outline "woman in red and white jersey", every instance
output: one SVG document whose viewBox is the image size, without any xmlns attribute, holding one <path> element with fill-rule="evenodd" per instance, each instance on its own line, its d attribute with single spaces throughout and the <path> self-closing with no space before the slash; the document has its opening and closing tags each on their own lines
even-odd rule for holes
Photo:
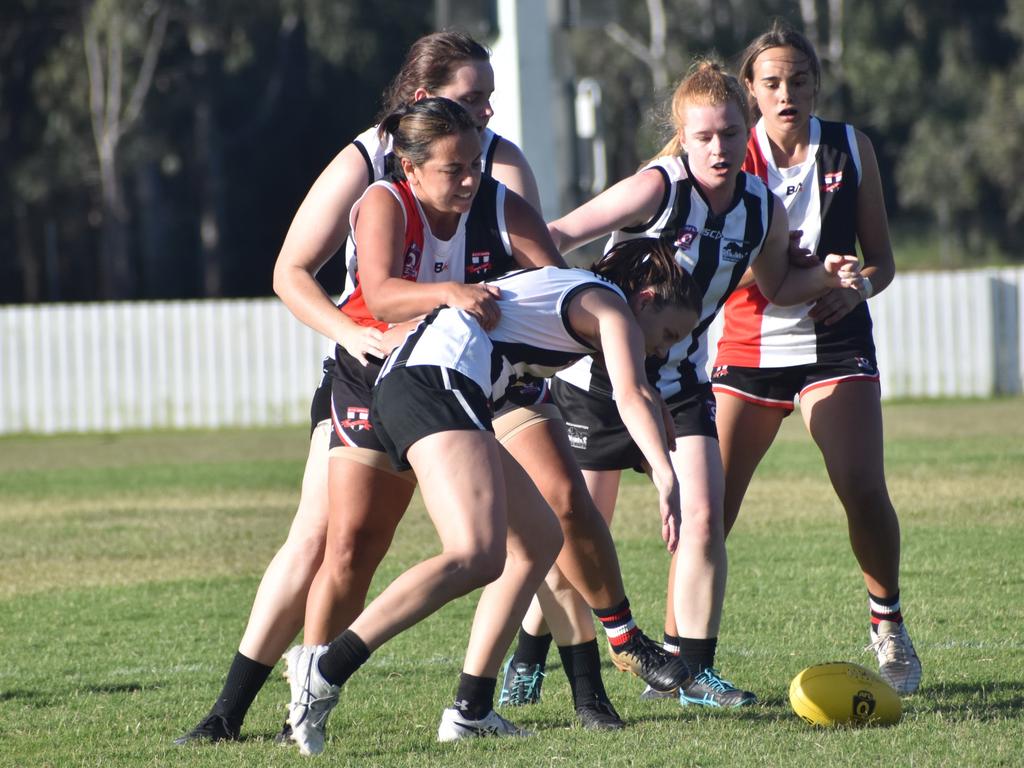
<svg viewBox="0 0 1024 768">
<path fill-rule="evenodd" d="M 877 655 L 882 676 L 901 693 L 914 693 L 920 682 L 921 666 L 902 620 L 899 593 L 900 530 L 888 493 L 884 474 L 879 379 L 867 300 L 890 284 L 895 270 L 877 160 L 869 138 L 849 124 L 825 121 L 812 114 L 821 75 L 815 50 L 803 35 L 779 23 L 746 47 L 739 73 L 760 118 L 750 132 L 745 170 L 761 177 L 786 206 L 791 230 L 816 263 L 830 253 L 855 254 L 858 243 L 864 260 L 859 288 L 835 288 L 816 302 L 790 307 L 777 307 L 752 283 L 736 291 L 726 303 L 724 328 L 712 374 L 726 483 L 725 508 L 727 530 L 732 526 L 754 471 L 798 398 L 806 427 L 821 450 L 832 483 L 846 511 L 851 543 L 867 586 L 871 616 L 871 648 Z"/>
</svg>

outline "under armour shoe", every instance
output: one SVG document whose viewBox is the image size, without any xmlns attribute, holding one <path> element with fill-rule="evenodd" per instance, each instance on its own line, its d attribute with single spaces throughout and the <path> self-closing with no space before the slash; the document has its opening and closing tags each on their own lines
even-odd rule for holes
<svg viewBox="0 0 1024 768">
<path fill-rule="evenodd" d="M 498 736 L 508 736 L 521 737 L 533 735 L 529 731 L 519 728 L 503 718 L 492 709 L 484 718 L 477 720 L 468 719 L 462 715 L 458 709 L 452 707 L 444 710 L 438 729 L 438 742 L 449 742 L 469 738 L 474 738 Z"/>
<path fill-rule="evenodd" d="M 302 755 L 315 755 L 323 752 L 326 723 L 330 713 L 338 702 L 340 686 L 333 685 L 324 680 L 318 669 L 318 659 L 328 650 L 326 645 L 303 646 L 294 646 L 285 655 L 285 675 L 290 684 L 291 700 L 289 707 L 288 722 L 292 729 L 291 738 L 298 746 Z"/>
<path fill-rule="evenodd" d="M 224 716 L 211 712 L 190 731 L 175 739 L 173 743 L 177 745 L 183 745 L 193 742 L 209 742 L 232 741 L 239 739 L 239 728 L 231 725 Z"/>
<path fill-rule="evenodd" d="M 513 663 L 513 657 L 509 658 L 504 667 L 502 688 L 499 695 L 498 706 L 520 706 L 539 703 L 541 696 L 541 687 L 545 674 L 542 664 Z"/>
<path fill-rule="evenodd" d="M 915 693 L 919 688 L 922 672 L 922 665 L 904 624 L 883 621 L 878 624 L 878 632 L 865 650 L 875 652 L 878 661 L 880 676 L 901 695 L 909 695 Z"/>
<path fill-rule="evenodd" d="M 738 689 L 730 682 L 720 677 L 716 670 L 709 667 L 700 672 L 689 684 L 681 687 L 679 693 L 679 699 L 682 706 L 695 705 L 711 707 L 733 708 L 753 705 L 757 703 L 757 696 L 751 692 Z"/>
<path fill-rule="evenodd" d="M 679 693 L 678 688 L 666 691 L 659 691 L 647 685 L 639 696 L 640 700 L 648 701 L 653 700 L 669 699 L 673 700 L 678 698 Z"/>
<path fill-rule="evenodd" d="M 609 645 L 611 660 L 619 670 L 630 672 L 639 677 L 652 688 L 659 691 L 670 691 L 688 683 L 691 679 L 691 674 L 687 665 L 681 658 L 668 653 L 658 644 L 651 640 L 640 631 L 625 644 L 617 649 Z"/>
<path fill-rule="evenodd" d="M 620 730 L 624 728 L 625 724 L 620 717 L 609 700 L 595 695 L 591 700 L 577 703 L 574 709 L 584 729 L 601 731 L 608 730 Z"/>
</svg>

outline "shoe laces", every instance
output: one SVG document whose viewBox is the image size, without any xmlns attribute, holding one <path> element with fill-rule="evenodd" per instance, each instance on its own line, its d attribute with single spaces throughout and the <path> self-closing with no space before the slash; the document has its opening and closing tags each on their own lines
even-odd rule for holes
<svg viewBox="0 0 1024 768">
<path fill-rule="evenodd" d="M 521 672 L 517 670 L 513 678 L 510 693 L 510 702 L 517 704 L 531 701 L 546 674 L 540 669 L 540 665 L 535 664 L 528 667 L 529 671 Z"/>
<path fill-rule="evenodd" d="M 901 627 L 900 631 L 876 635 L 876 639 L 867 645 L 864 650 L 874 652 L 880 659 L 884 659 L 885 663 L 901 663 L 905 664 L 910 662 L 914 653 L 909 643 L 905 631 Z"/>
<path fill-rule="evenodd" d="M 322 727 L 332 707 L 338 702 L 338 691 L 331 692 L 327 696 L 319 697 L 314 695 L 311 687 L 312 683 L 313 666 L 316 662 L 316 658 L 312 656 L 306 666 L 306 670 L 302 693 L 299 703 L 304 709 L 302 715 L 294 725 L 299 726 L 309 718 L 310 725 L 317 728 Z"/>
<path fill-rule="evenodd" d="M 668 655 L 660 646 L 654 643 L 641 632 L 637 634 L 623 651 L 635 657 L 645 670 L 658 668 L 668 661 Z"/>
<path fill-rule="evenodd" d="M 725 693 L 738 690 L 731 682 L 722 678 L 714 668 L 708 667 L 703 670 L 694 681 L 718 693 Z"/>
</svg>

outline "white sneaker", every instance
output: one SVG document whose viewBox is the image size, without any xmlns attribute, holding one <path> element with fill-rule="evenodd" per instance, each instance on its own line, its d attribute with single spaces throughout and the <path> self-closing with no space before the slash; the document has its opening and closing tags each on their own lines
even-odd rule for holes
<svg viewBox="0 0 1024 768">
<path fill-rule="evenodd" d="M 879 675 L 901 695 L 910 695 L 918 690 L 922 673 L 922 665 L 904 624 L 883 621 L 878 624 L 878 633 L 865 649 L 875 653 L 879 664 Z"/>
<path fill-rule="evenodd" d="M 337 704 L 340 687 L 328 683 L 320 674 L 317 663 L 327 649 L 327 645 L 301 646 L 292 647 L 285 655 L 285 675 L 290 684 L 291 700 L 288 709 L 288 723 L 291 727 L 291 739 L 298 745 L 300 753 L 307 756 L 320 754 L 324 750 L 325 727 L 330 712 Z"/>
<path fill-rule="evenodd" d="M 519 728 L 503 718 L 492 709 L 484 718 L 477 720 L 466 719 L 456 708 L 448 708 L 444 710 L 438 730 L 438 742 L 447 742 L 470 738 L 497 736 L 515 736 L 520 737 L 533 735 L 529 731 Z"/>
</svg>

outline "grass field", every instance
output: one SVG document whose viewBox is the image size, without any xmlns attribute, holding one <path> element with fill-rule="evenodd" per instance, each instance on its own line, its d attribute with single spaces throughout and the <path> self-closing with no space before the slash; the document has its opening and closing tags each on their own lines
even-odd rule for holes
<svg viewBox="0 0 1024 768">
<path fill-rule="evenodd" d="M 513 712 L 511 719 L 538 732 L 533 739 L 439 745 L 433 740 L 438 719 L 453 693 L 474 601 L 462 600 L 382 648 L 346 688 L 330 723 L 328 749 L 316 764 L 366 766 L 869 766 L 1024 766 L 1024 400 L 891 404 L 887 406 L 887 462 L 891 491 L 903 525 L 905 614 L 925 667 L 922 691 L 905 702 L 905 720 L 895 728 L 827 731 L 808 728 L 789 712 L 787 682 L 804 666 L 825 660 L 851 660 L 868 664 L 866 595 L 848 547 L 842 514 L 827 484 L 819 457 L 796 419 L 790 419 L 755 480 L 730 543 L 730 580 L 718 661 L 725 675 L 760 694 L 764 705 L 745 712 L 706 712 L 637 699 L 641 684 L 606 665 L 606 686 L 630 728 L 618 734 L 593 734 L 574 727 L 567 684 L 553 654 L 541 705 Z M 262 569 L 285 534 L 295 502 L 306 441 L 302 429 L 0 439 L 0 766 L 281 766 L 306 764 L 296 751 L 274 746 L 288 690 L 280 676 L 273 676 L 248 715 L 243 743 L 181 748 L 170 743 L 209 708 L 235 649 Z M 632 479 L 624 487 L 614 530 L 635 615 L 651 635 L 660 636 L 666 559 L 658 540 L 650 486 Z M 409 512 L 375 587 L 437 546 L 419 504 Z"/>
</svg>

